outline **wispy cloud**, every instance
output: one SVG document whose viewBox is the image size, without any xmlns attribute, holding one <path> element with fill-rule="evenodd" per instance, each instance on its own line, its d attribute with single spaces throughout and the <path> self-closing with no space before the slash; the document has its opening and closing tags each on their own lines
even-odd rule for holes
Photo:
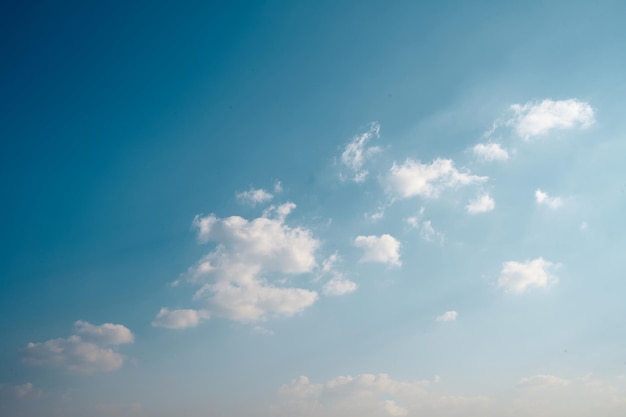
<svg viewBox="0 0 626 417">
<path fill-rule="evenodd" d="M 370 124 L 368 131 L 360 135 L 355 136 L 346 146 L 340 157 L 342 165 L 350 171 L 350 180 L 359 183 L 364 181 L 368 174 L 368 170 L 364 167 L 366 162 L 376 153 L 380 152 L 381 148 L 376 146 L 368 146 L 369 140 L 380 137 L 380 126 L 378 122 L 374 122 Z"/>
</svg>

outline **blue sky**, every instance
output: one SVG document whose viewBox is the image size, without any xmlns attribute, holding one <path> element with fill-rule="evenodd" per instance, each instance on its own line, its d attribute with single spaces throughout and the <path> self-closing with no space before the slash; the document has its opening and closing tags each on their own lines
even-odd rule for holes
<svg viewBox="0 0 626 417">
<path fill-rule="evenodd" d="M 626 349 L 623 254 L 625 250 L 626 175 L 623 109 L 626 104 L 624 5 L 619 1 L 564 2 L 347 2 L 144 2 L 103 4 L 26 2 L 2 5 L 0 85 L 1 246 L 0 267 L 0 413 L 9 416 L 362 416 L 622 416 L 626 411 Z"/>
</svg>

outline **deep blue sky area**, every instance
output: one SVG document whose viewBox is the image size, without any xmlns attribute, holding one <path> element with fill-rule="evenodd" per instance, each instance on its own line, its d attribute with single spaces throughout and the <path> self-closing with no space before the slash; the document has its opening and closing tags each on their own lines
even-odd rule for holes
<svg viewBox="0 0 626 417">
<path fill-rule="evenodd" d="M 0 414 L 10 417 L 51 416 L 362 416 L 506 416 L 621 416 L 626 410 L 624 272 L 626 189 L 624 108 L 626 104 L 626 4 L 620 1 L 439 1 L 74 2 L 23 1 L 2 3 L 0 13 Z"/>
</svg>

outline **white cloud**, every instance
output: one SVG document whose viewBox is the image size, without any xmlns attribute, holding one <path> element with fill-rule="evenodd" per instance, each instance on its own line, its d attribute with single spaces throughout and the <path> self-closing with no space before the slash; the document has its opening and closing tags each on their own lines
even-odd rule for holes
<svg viewBox="0 0 626 417">
<path fill-rule="evenodd" d="M 540 257 L 533 260 L 528 260 L 522 263 L 513 261 L 504 262 L 498 281 L 498 286 L 504 288 L 507 292 L 522 293 L 530 287 L 535 287 L 544 288 L 556 283 L 559 279 L 551 272 L 559 266 Z"/>
<path fill-rule="evenodd" d="M 335 276 L 325 284 L 322 290 L 323 294 L 329 296 L 338 296 L 348 294 L 354 292 L 359 287 L 356 283 L 350 280 L 345 278 L 339 274 Z"/>
<path fill-rule="evenodd" d="M 515 104 L 510 107 L 515 114 L 515 117 L 509 121 L 519 136 L 527 140 L 533 137 L 544 135 L 555 129 L 566 129 L 579 128 L 583 129 L 592 125 L 595 121 L 595 111 L 588 103 L 574 99 L 555 101 L 548 99 L 538 102 L 529 102 L 525 104 Z"/>
<path fill-rule="evenodd" d="M 363 254 L 359 262 L 375 262 L 386 263 L 390 265 L 401 266 L 400 255 L 400 242 L 392 236 L 388 234 L 384 234 L 380 236 L 371 235 L 369 236 L 357 236 L 354 241 L 355 246 L 363 250 Z"/>
<path fill-rule="evenodd" d="M 552 209 L 556 209 L 562 206 L 563 203 L 561 197 L 549 197 L 548 193 L 544 192 L 539 189 L 535 190 L 535 199 L 537 204 L 546 206 Z"/>
<path fill-rule="evenodd" d="M 484 143 L 478 144 L 473 147 L 473 152 L 476 157 L 484 161 L 504 161 L 509 159 L 509 154 L 506 149 L 502 148 L 500 144 L 496 143 L 488 142 L 490 143 Z"/>
<path fill-rule="evenodd" d="M 466 207 L 467 212 L 470 214 L 475 214 L 487 212 L 492 211 L 495 207 L 495 202 L 493 198 L 486 193 L 481 195 L 480 195 L 475 199 L 469 202 L 469 203 Z"/>
<path fill-rule="evenodd" d="M 436 318 L 436 321 L 443 322 L 454 321 L 457 319 L 458 315 L 457 311 L 447 311 L 441 315 Z"/>
<path fill-rule="evenodd" d="M 134 342 L 134 336 L 128 327 L 118 324 L 106 323 L 98 326 L 82 321 L 74 322 L 75 332 L 90 340 L 103 345 L 116 345 L 132 343 Z"/>
<path fill-rule="evenodd" d="M 279 180 L 277 180 L 274 184 L 274 192 L 277 193 L 281 193 L 283 190 L 282 182 Z"/>
<path fill-rule="evenodd" d="M 288 276 L 312 272 L 316 266 L 315 252 L 319 246 L 319 241 L 313 237 L 310 231 L 301 227 L 291 227 L 285 223 L 285 218 L 296 206 L 292 202 L 266 210 L 263 216 L 250 221 L 238 216 L 221 219 L 213 215 L 202 217 L 197 215 L 193 223 L 197 229 L 199 242 L 216 242 L 217 246 L 188 271 L 183 279 L 193 284 L 202 285 L 195 295 L 195 299 L 205 299 L 208 309 L 212 314 L 244 322 L 260 321 L 275 316 L 290 316 L 300 312 L 313 304 L 318 298 L 318 294 L 313 290 L 276 286 L 285 279 L 278 280 L 277 276 Z"/>
<path fill-rule="evenodd" d="M 427 198 L 438 198 L 442 191 L 446 189 L 481 183 L 487 181 L 489 177 L 473 175 L 468 172 L 462 172 L 457 170 L 452 160 L 439 158 L 428 164 L 423 164 L 418 161 L 408 159 L 402 164 L 398 164 L 394 162 L 386 179 L 388 191 L 396 195 L 401 198 L 407 198 L 415 196 L 421 196 Z"/>
<path fill-rule="evenodd" d="M 346 146 L 341 155 L 341 163 L 351 171 L 352 181 L 359 183 L 364 181 L 368 174 L 368 170 L 364 168 L 364 163 L 372 157 L 372 156 L 380 151 L 380 147 L 368 147 L 367 145 L 370 140 L 375 137 L 379 137 L 380 129 L 380 125 L 376 122 L 372 122 L 367 132 L 354 137 Z"/>
<path fill-rule="evenodd" d="M 170 310 L 166 308 L 161 308 L 154 320 L 152 322 L 152 326 L 157 327 L 162 327 L 170 329 L 182 329 L 191 327 L 195 327 L 203 321 L 210 318 L 210 313 L 205 310 L 183 309 Z"/>
<path fill-rule="evenodd" d="M 130 330 L 120 325 L 111 325 L 94 326 L 88 323 L 79 321 L 76 325 L 76 330 L 85 334 L 94 341 L 86 341 L 76 334 L 66 338 L 59 338 L 40 343 L 28 343 L 23 352 L 23 359 L 25 363 L 34 366 L 43 366 L 64 369 L 72 373 L 91 374 L 98 372 L 109 372 L 120 369 L 126 358 L 112 348 L 103 347 L 103 345 L 118 345 L 132 342 L 134 338 Z"/>
<path fill-rule="evenodd" d="M 254 205 L 267 202 L 271 200 L 274 196 L 270 193 L 263 189 L 250 188 L 248 191 L 241 192 L 236 194 L 236 197 L 240 200 L 248 203 Z M 276 185 L 280 187 L 280 181 Z"/>
</svg>

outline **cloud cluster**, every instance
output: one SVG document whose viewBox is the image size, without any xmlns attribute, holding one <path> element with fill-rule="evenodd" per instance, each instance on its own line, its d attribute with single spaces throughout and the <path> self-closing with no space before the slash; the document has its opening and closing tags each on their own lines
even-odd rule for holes
<svg viewBox="0 0 626 417">
<path fill-rule="evenodd" d="M 385 374 L 362 374 L 355 376 L 340 376 L 323 383 L 312 383 L 307 377 L 302 376 L 281 387 L 278 392 L 278 402 L 271 410 L 271 415 L 277 417 L 330 417 L 349 416 L 372 417 L 406 416 L 455 417 L 463 416 L 474 417 L 585 417 L 589 416 L 618 417 L 626 414 L 626 394 L 623 384 L 617 384 L 594 378 L 590 375 L 569 379 L 546 374 L 541 374 L 523 378 L 508 390 L 503 390 L 498 397 L 473 395 L 469 396 L 446 394 L 434 389 L 433 383 L 439 382 L 437 377 L 432 381 L 399 381 Z"/>
<path fill-rule="evenodd" d="M 523 262 L 508 261 L 503 264 L 498 281 L 498 286 L 504 289 L 508 292 L 517 293 L 522 293 L 531 287 L 544 288 L 556 283 L 558 279 L 552 272 L 559 266 L 551 262 L 545 260 L 541 257 Z"/>
<path fill-rule="evenodd" d="M 403 381 L 394 379 L 386 374 L 363 374 L 354 376 L 340 376 L 323 383 L 312 383 L 306 376 L 302 376 L 279 388 L 279 404 L 273 408 L 273 416 L 308 417 L 334 417 L 353 416 L 368 417 L 426 415 L 432 416 L 457 415 L 470 415 L 484 409 L 491 401 L 485 397 L 466 397 L 437 394 L 431 390 L 432 383 L 426 380 L 418 381 Z"/>
<path fill-rule="evenodd" d="M 58 338 L 39 343 L 28 343 L 23 352 L 23 361 L 27 364 L 33 366 L 42 366 L 63 369 L 72 373 L 91 374 L 98 372 L 109 372 L 117 370 L 124 364 L 125 357 L 116 351 L 115 347 L 124 344 L 133 343 L 134 337 L 131 331 L 122 325 L 107 323 L 98 326 L 78 320 L 74 325 L 76 334 L 66 338 Z"/>
<path fill-rule="evenodd" d="M 312 272 L 316 265 L 316 252 L 320 243 L 307 228 L 288 226 L 284 220 L 296 206 L 292 202 L 275 207 L 271 207 L 260 217 L 250 220 L 237 216 L 218 218 L 213 215 L 195 217 L 193 224 L 197 231 L 198 241 L 202 243 L 215 242 L 217 246 L 188 271 L 183 279 L 189 283 L 201 286 L 194 298 L 205 302 L 207 313 L 243 322 L 252 322 L 278 316 L 291 316 L 302 311 L 313 304 L 318 298 L 317 292 L 308 289 L 280 286 L 291 276 Z"/>
</svg>

